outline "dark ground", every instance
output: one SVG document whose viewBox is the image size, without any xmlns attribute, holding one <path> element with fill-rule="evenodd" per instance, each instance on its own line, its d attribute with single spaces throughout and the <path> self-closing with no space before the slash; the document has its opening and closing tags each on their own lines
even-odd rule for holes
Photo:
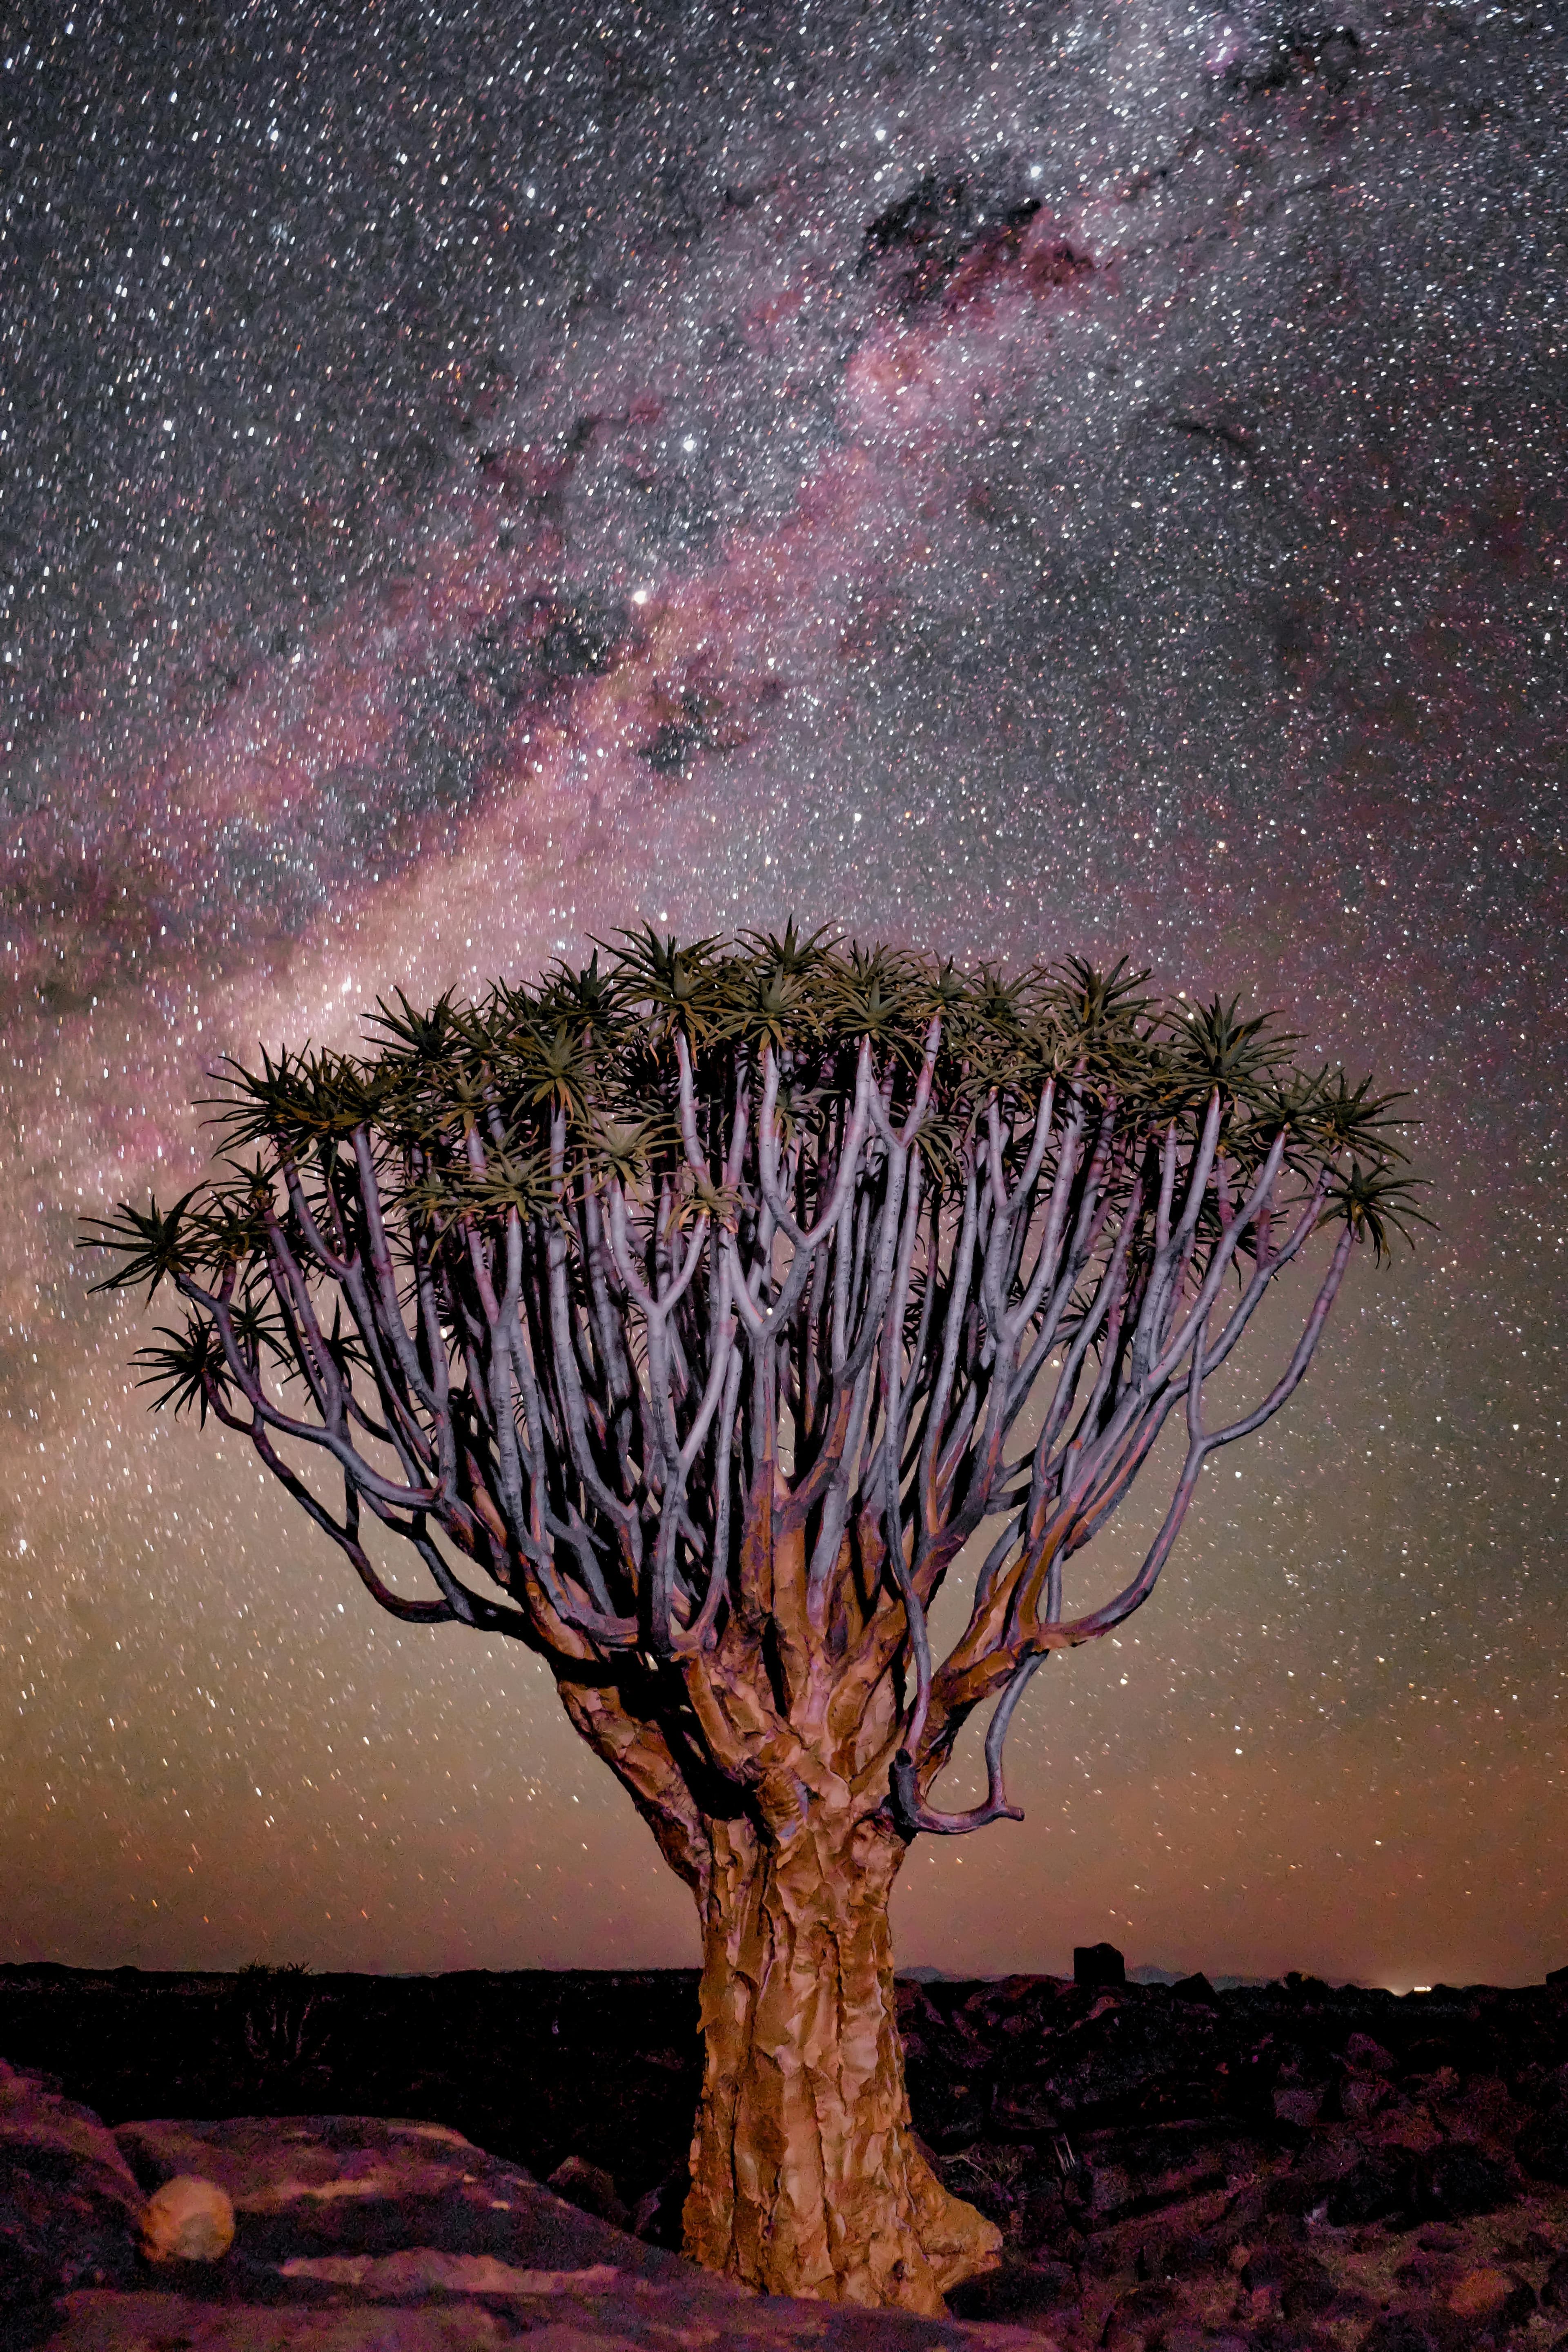
<svg viewBox="0 0 1568 2352">
<path fill-rule="evenodd" d="M 1176 1987 L 1081 1985 L 1048 1977 L 900 1984 L 913 2120 L 950 2183 L 1003 2224 L 1013 2257 L 1087 2263 L 1133 2223 L 1156 2231 L 1202 2219 L 1205 2199 L 1256 2184 L 1276 2207 L 1326 2208 L 1330 2222 L 1408 2226 L 1499 2210 L 1535 2189 L 1568 2186 L 1568 1971 L 1552 1983 L 1518 1990 L 1441 1987 L 1409 1997 L 1304 1979 L 1214 1992 L 1201 1977 Z M 546 2179 L 567 2157 L 603 2168 L 647 2235 L 678 2243 L 679 2202 L 700 2072 L 696 1971 L 465 1973 L 404 1979 L 254 1970 L 237 1977 L 78 1971 L 45 1965 L 0 1967 L 0 2053 L 15 2065 L 43 2070 L 112 2126 L 135 2117 L 335 2113 L 423 2118 L 454 2126 L 483 2148 Z"/>
<path fill-rule="evenodd" d="M 42 2070 L 112 2126 L 144 2116 L 221 2116 L 329 2111 L 438 2121 L 542 2179 L 574 2154 L 612 2173 L 631 2206 L 685 2155 L 700 2078 L 696 1971 L 458 1973 L 437 1977 L 387 1978 L 271 1971 L 202 1975 L 0 1965 L 0 2053 L 15 2066 Z"/>
</svg>

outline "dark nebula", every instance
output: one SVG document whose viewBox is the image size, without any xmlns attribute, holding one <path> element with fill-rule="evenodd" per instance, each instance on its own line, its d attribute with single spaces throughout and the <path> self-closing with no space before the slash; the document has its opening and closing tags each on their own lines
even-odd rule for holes
<svg viewBox="0 0 1568 2352">
<path fill-rule="evenodd" d="M 1027 1825 L 914 1853 L 900 1899 L 900 1957 L 966 1970 L 1053 1967 L 1100 1936 L 1166 1965 L 1413 1981 L 1530 1979 L 1565 1959 L 1562 1368 L 1563 881 L 1567 39 L 1550 7 L 1064 0 L 1064 5 L 521 8 L 55 5 L 0 13 L 0 770 L 5 779 L 5 1478 L 0 1502 L 0 1957 L 202 1967 L 262 1957 L 384 1969 L 686 1961 L 696 1949 L 686 1898 L 528 1662 L 381 1620 L 235 1448 L 146 1416 L 126 1366 L 147 1319 L 91 1299 L 72 1237 L 83 1211 L 194 1181 L 208 1072 L 260 1040 L 346 1040 L 375 997 L 526 972 L 634 919 L 701 931 L 798 915 L 979 957 L 1132 950 L 1171 988 L 1237 990 L 1289 1011 L 1307 1045 L 1413 1089 L 1434 1234 L 1413 1260 L 1359 1269 L 1303 1396 L 1208 1485 L 1159 1595 L 1123 1640 L 1046 1678 L 1014 1738 Z"/>
</svg>

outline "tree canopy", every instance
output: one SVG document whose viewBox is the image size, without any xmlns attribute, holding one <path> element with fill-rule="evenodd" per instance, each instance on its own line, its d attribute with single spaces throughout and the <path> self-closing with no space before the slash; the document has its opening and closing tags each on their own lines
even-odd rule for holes
<svg viewBox="0 0 1568 2352">
<path fill-rule="evenodd" d="M 1416 1221 L 1394 1097 L 1296 1059 L 1297 1040 L 1275 1016 L 1152 993 L 1146 973 L 1070 960 L 1011 974 L 788 930 L 681 944 L 649 931 L 473 1002 L 382 1003 L 367 1051 L 281 1050 L 228 1073 L 215 1172 L 169 1208 L 124 1206 L 93 1235 L 120 1260 L 103 1286 L 174 1287 L 186 1309 L 142 1355 L 157 1400 L 235 1427 L 395 1616 L 515 1634 L 581 1686 L 601 1671 L 630 1718 L 656 1717 L 677 1779 L 753 1783 L 812 1688 L 837 1765 L 913 1832 L 962 1830 L 1007 1812 L 1000 1756 L 1011 1708 L 1041 1658 L 1118 1624 L 1153 1589 L 1208 1454 L 1262 1424 L 1300 1382 L 1353 1245 L 1382 1253 Z M 1063 1572 L 1115 1512 L 1174 1413 L 1186 1433 L 1163 1525 L 1136 1576 L 1093 1607 L 1068 1613 Z M 1205 1424 L 1204 1386 L 1237 1349 L 1268 1285 L 1325 1232 L 1329 1260 L 1293 1349 L 1252 1404 L 1218 1427 Z M 963 1719 L 993 1698 L 986 1802 L 955 1817 L 929 1801 Z M 958 1554 L 982 1529 L 990 1537 L 963 1634 L 939 1666 L 926 1633 L 930 1607 Z M 435 1589 L 413 1598 L 387 1579 L 400 1542 Z M 698 1877 L 687 1832 L 654 1819 L 672 1861 Z M 647 1770 L 626 1747 L 616 1766 L 654 1816 Z M 756 1669 L 738 1707 L 733 1664 L 743 1653 Z"/>
</svg>

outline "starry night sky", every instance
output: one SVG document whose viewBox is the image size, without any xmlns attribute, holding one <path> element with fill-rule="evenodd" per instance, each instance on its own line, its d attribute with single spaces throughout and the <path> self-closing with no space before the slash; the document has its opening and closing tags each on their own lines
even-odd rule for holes
<svg viewBox="0 0 1568 2352">
<path fill-rule="evenodd" d="M 1287 1010 L 1312 1048 L 1414 1090 L 1435 1237 L 1380 1270 L 1358 1262 L 1305 1391 L 1210 1474 L 1161 1591 L 1121 1639 L 1058 1663 L 1031 1690 L 1011 1745 L 1026 1824 L 915 1847 L 894 1906 L 900 1958 L 975 1972 L 1068 1966 L 1072 1944 L 1109 1936 L 1136 1962 L 1387 1981 L 1525 1981 L 1566 1960 L 1562 1161 L 1568 34 L 1547 5 L 1178 5 L 1178 0 L 779 6 L 82 5 L 0 9 L 0 774 L 5 775 L 0 1731 L 0 1958 L 202 1968 L 266 1958 L 382 1969 L 696 1961 L 690 1901 L 525 1655 L 385 1620 L 235 1442 L 148 1416 L 126 1365 L 148 1318 L 88 1296 L 79 1215 L 195 1181 L 207 1072 L 261 1040 L 348 1042 L 376 994 L 524 975 L 635 919 L 689 932 L 801 917 L 973 957 L 1133 951 L 1169 990 L 1223 987 Z"/>
</svg>

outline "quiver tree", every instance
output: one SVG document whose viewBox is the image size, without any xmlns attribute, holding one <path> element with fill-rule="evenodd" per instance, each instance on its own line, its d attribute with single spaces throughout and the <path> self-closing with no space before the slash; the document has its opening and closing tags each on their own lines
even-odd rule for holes
<svg viewBox="0 0 1568 2352">
<path fill-rule="evenodd" d="M 121 1255 L 112 1284 L 174 1285 L 187 1314 L 142 1355 L 159 1398 L 237 1430 L 384 1608 L 408 1623 L 454 1622 L 520 1640 L 548 1661 L 572 1723 L 617 1775 L 699 1905 L 707 2057 L 684 2227 L 691 2255 L 759 2288 L 939 2311 L 943 2288 L 995 2260 L 996 2231 L 942 2189 L 910 2138 L 894 2004 L 887 1902 L 910 1842 L 1021 1818 L 1006 1795 L 1003 1745 L 1023 1692 L 1046 1658 L 1120 1626 L 1153 1590 L 1209 1456 L 1263 1424 L 1300 1383 L 1357 1242 L 1379 1251 L 1410 1211 L 1385 1097 L 1297 1067 L 1274 1021 L 1153 1000 L 1124 969 L 1037 968 L 1016 979 L 795 937 L 678 946 L 653 937 L 474 1004 L 381 1007 L 369 1056 L 292 1052 L 231 1073 L 218 1173 L 166 1213 L 123 1208 L 98 1236 Z M 1140 1475 L 1171 1476 L 1160 1532 L 1130 1581 L 1093 1600 L 1079 1561 Z M 1237 1357 L 1272 1282 L 1311 1255 L 1304 1320 L 1216 1419 L 1207 1383 Z M 936 1785 L 965 1727 L 986 1709 L 984 1800 L 947 1811 Z M 933 1601 L 962 1559 L 968 1622 L 940 1661 L 927 1633 Z M 424 1596 L 392 1581 L 389 1561 L 411 1553 Z"/>
</svg>

